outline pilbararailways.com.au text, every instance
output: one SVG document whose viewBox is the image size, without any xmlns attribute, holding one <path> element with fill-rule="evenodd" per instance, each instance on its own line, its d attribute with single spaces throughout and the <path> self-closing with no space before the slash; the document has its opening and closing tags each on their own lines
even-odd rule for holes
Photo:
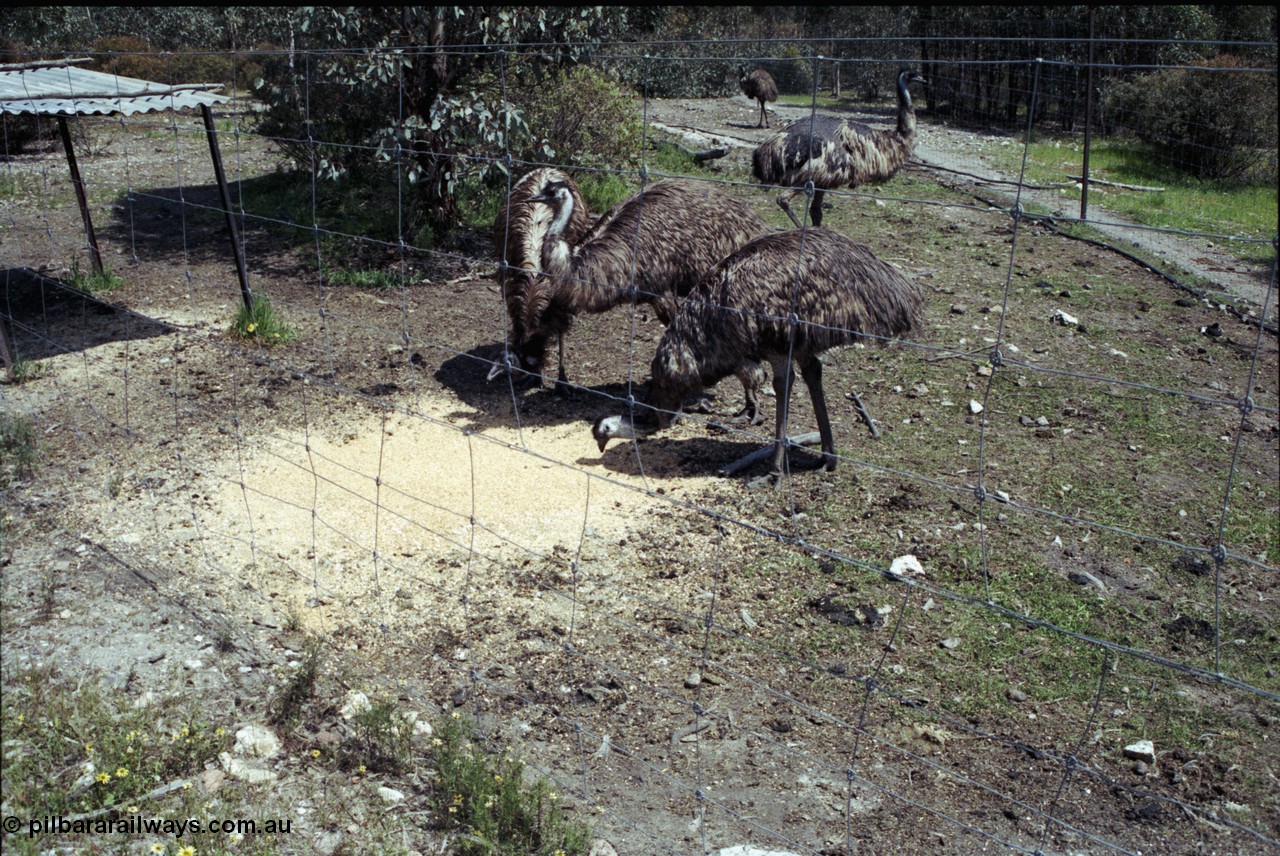
<svg viewBox="0 0 1280 856">
<path fill-rule="evenodd" d="M 26 823 L 28 838 L 43 834 L 101 834 L 162 835 L 180 838 L 184 836 L 205 833 L 237 833 L 248 836 L 262 834 L 290 834 L 292 818 L 258 821 L 247 819 L 213 819 L 205 820 L 197 818 L 167 819 L 136 814 L 126 817 L 70 818 L 58 816 L 45 816 L 31 819 Z M 15 818 L 8 818 L 4 824 L 6 832 L 16 832 Z"/>
</svg>

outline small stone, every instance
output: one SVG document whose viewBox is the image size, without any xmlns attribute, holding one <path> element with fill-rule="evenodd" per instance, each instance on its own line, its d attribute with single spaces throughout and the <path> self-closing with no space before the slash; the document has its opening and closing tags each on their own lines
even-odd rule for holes
<svg viewBox="0 0 1280 856">
<path fill-rule="evenodd" d="M 1124 747 L 1123 752 L 1125 757 L 1135 760 L 1142 761 L 1148 764 L 1154 764 L 1156 761 L 1156 753 L 1152 741 L 1148 740 L 1140 740 Z"/>
<path fill-rule="evenodd" d="M 1018 703 L 1027 701 L 1028 697 L 1025 693 L 1015 688 L 1009 688 L 1006 693 L 1007 698 L 1011 701 Z"/>
<path fill-rule="evenodd" d="M 901 579 L 908 575 L 924 575 L 924 570 L 918 559 L 913 554 L 907 554 L 896 558 L 892 562 L 888 572 L 890 576 L 896 579 Z"/>
<path fill-rule="evenodd" d="M 962 315 L 967 312 L 967 307 L 963 304 L 953 304 L 950 309 L 952 314 Z"/>
<path fill-rule="evenodd" d="M 371 704 L 366 694 L 362 692 L 354 690 L 348 690 L 346 702 L 339 712 L 344 719 L 351 719 L 353 716 L 371 709 Z"/>
<path fill-rule="evenodd" d="M 405 801 L 405 794 L 398 790 L 384 786 L 380 786 L 377 792 L 379 797 L 385 802 L 389 804 L 395 804 Z"/>
<path fill-rule="evenodd" d="M 246 725 L 237 731 L 233 749 L 237 754 L 265 758 L 276 757 L 282 750 L 282 745 L 280 740 L 270 728 L 258 725 Z"/>
<path fill-rule="evenodd" d="M 1075 327 L 1079 326 L 1079 319 L 1058 309 L 1051 317 L 1051 322 L 1067 327 Z"/>
<path fill-rule="evenodd" d="M 1036 417 L 1035 424 L 1040 427 L 1049 427 L 1051 423 L 1045 416 Z"/>
<path fill-rule="evenodd" d="M 1134 765 L 1133 770 L 1135 774 L 1143 776 L 1147 775 L 1149 768 L 1148 764 L 1142 761 L 1137 761 Z"/>
<path fill-rule="evenodd" d="M 952 637 L 945 639 L 940 642 L 941 647 L 949 650 L 957 648 L 961 643 L 960 639 Z"/>
<path fill-rule="evenodd" d="M 1024 427 L 1029 427 L 1034 426 L 1035 422 L 1030 416 L 1025 415 L 1019 417 L 1019 423 Z"/>
<path fill-rule="evenodd" d="M 276 773 L 268 769 L 259 762 L 243 758 L 238 758 L 226 752 L 221 752 L 218 757 L 223 768 L 229 777 L 251 784 L 259 784 L 274 781 L 277 777 Z"/>
<path fill-rule="evenodd" d="M 693 672 L 686 677 L 684 681 L 684 686 L 687 688 L 695 688 L 702 683 L 702 675 L 698 672 Z"/>
</svg>

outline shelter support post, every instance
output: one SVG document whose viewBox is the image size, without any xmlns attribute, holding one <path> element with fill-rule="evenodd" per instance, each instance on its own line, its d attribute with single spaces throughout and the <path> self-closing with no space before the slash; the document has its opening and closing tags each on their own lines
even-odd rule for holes
<svg viewBox="0 0 1280 856">
<path fill-rule="evenodd" d="M 233 211 L 231 198 L 220 153 L 212 111 L 206 103 L 200 106 L 208 139 L 222 206 L 225 215 L 244 304 L 247 310 L 252 311 L 253 303 L 252 293 L 249 287 L 246 266 Z"/>
<path fill-rule="evenodd" d="M 65 116 L 58 116 L 58 123 L 78 203 L 82 217 L 91 258 L 91 263 L 94 275 L 103 275 L 104 268 L 89 210 L 83 182 L 79 170 L 70 133 Z"/>
</svg>

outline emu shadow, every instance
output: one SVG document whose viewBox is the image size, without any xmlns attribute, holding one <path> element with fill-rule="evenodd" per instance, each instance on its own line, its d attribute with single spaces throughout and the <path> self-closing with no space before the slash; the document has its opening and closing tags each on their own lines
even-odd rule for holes
<svg viewBox="0 0 1280 856">
<path fill-rule="evenodd" d="M 478 346 L 444 361 L 432 376 L 444 388 L 453 393 L 471 411 L 455 414 L 459 419 L 471 419 L 475 429 L 537 425 L 548 426 L 581 422 L 584 432 L 589 432 L 591 423 L 609 409 L 620 409 L 628 394 L 626 383 L 611 383 L 590 387 L 571 384 L 571 395 L 558 395 L 554 387 L 555 377 L 547 378 L 541 388 L 526 386 L 527 378 L 509 378 L 505 373 L 491 381 L 487 379 L 491 369 L 501 358 L 504 346 L 502 341 Z M 635 388 L 637 398 L 643 394 L 643 388 Z"/>
<path fill-rule="evenodd" d="M 609 471 L 623 475 L 638 476 L 643 475 L 650 478 L 685 478 L 695 476 L 714 477 L 724 467 L 756 451 L 772 441 L 770 437 L 731 439 L 713 437 L 675 438 L 661 435 L 636 441 L 611 443 L 600 458 L 579 460 L 579 464 L 602 466 Z M 771 458 L 766 458 L 729 478 L 740 479 L 751 474 L 764 474 L 771 467 Z M 804 460 L 805 453 L 792 451 L 792 461 Z"/>
<path fill-rule="evenodd" d="M 150 339 L 176 332 L 174 327 L 114 305 L 54 278 L 41 275 L 26 268 L 0 268 L 0 323 L 5 323 L 11 335 L 10 343 L 16 359 L 38 360 L 89 349 L 112 342 Z"/>
</svg>

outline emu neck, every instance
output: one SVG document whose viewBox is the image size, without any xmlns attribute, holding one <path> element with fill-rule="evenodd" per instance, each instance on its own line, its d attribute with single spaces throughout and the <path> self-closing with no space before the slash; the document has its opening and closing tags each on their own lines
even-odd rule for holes
<svg viewBox="0 0 1280 856">
<path fill-rule="evenodd" d="M 908 141 L 913 139 L 916 127 L 916 120 L 912 101 L 907 82 L 903 77 L 898 80 L 898 97 L 899 107 L 898 112 L 897 131 L 899 135 Z"/>
<path fill-rule="evenodd" d="M 559 199 L 561 203 L 557 209 L 543 241 L 541 255 L 542 270 L 553 275 L 563 275 L 568 273 L 571 266 L 570 258 L 571 254 L 570 248 L 563 236 L 573 213 L 574 207 L 572 198 L 566 194 Z"/>
</svg>

